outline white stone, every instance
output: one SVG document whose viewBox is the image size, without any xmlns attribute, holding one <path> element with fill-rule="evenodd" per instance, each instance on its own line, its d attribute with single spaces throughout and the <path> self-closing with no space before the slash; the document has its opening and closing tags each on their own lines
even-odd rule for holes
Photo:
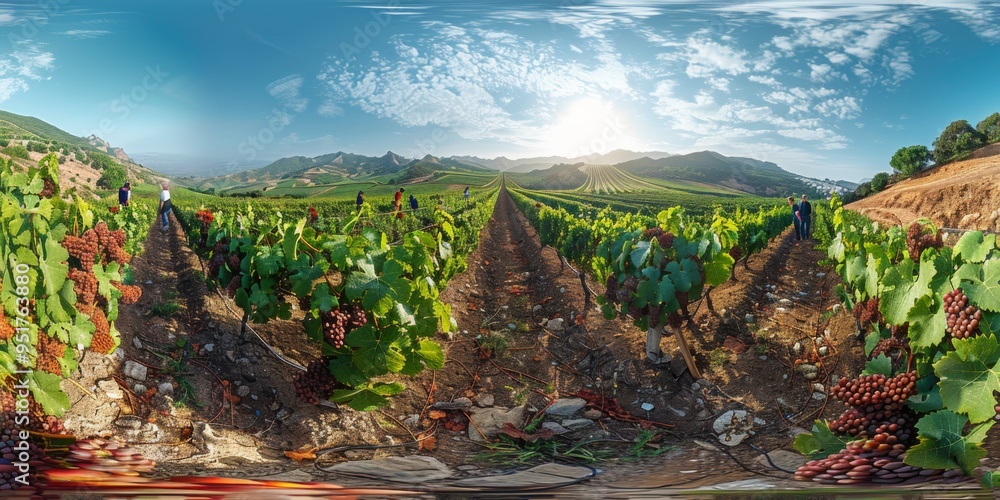
<svg viewBox="0 0 1000 500">
<path fill-rule="evenodd" d="M 204 349 L 208 352 L 210 353 L 214 351 L 215 346 L 214 343 L 209 343 L 204 345 Z"/>
<path fill-rule="evenodd" d="M 651 411 L 654 409 L 654 405 L 650 403 L 647 402 L 642 404 L 640 408 L 645 411 Z"/>
<path fill-rule="evenodd" d="M 244 398 L 248 396 L 250 392 L 250 387 L 246 385 L 243 385 L 238 388 L 237 393 L 238 397 Z"/>
<path fill-rule="evenodd" d="M 536 313 L 540 311 L 541 311 L 542 307 L 541 305 L 535 305 L 532 309 L 533 312 Z"/>
<path fill-rule="evenodd" d="M 584 418 L 582 419 L 568 419 L 561 422 L 562 426 L 568 429 L 573 431 L 578 430 L 592 426 L 594 424 L 593 420 Z"/>
<path fill-rule="evenodd" d="M 133 337 L 133 344 L 136 349 L 142 349 L 142 344 L 141 340 L 137 337 Z"/>
<path fill-rule="evenodd" d="M 564 318 L 555 318 L 546 322 L 545 328 L 555 331 L 560 331 L 564 329 Z"/>
<path fill-rule="evenodd" d="M 140 381 L 145 381 L 147 376 L 147 367 L 143 365 L 130 360 L 125 363 L 123 370 L 123 374 L 127 377 Z"/>
<path fill-rule="evenodd" d="M 541 424 L 541 428 L 545 430 L 549 430 L 558 435 L 568 434 L 571 431 L 558 423 L 550 421 L 546 421 Z"/>
<path fill-rule="evenodd" d="M 586 406 L 586 400 L 579 398 L 563 398 L 556 401 L 545 410 L 546 414 L 555 416 L 568 417 L 578 412 Z"/>
<path fill-rule="evenodd" d="M 109 399 L 122 399 L 124 396 L 117 383 L 113 380 L 104 380 L 97 383 L 98 387 L 106 394 Z"/>
<path fill-rule="evenodd" d="M 753 430 L 756 425 L 762 425 L 766 422 L 758 418 L 755 418 L 745 410 L 729 410 L 716 419 L 713 424 L 713 428 L 718 435 L 719 440 L 721 443 L 731 447 L 739 444 L 750 435 L 753 434 Z"/>
</svg>

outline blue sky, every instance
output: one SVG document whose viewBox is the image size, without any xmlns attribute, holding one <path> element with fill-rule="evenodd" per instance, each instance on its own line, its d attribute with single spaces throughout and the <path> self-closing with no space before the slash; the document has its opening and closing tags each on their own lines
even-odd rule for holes
<svg viewBox="0 0 1000 500">
<path fill-rule="evenodd" d="M 155 167 L 174 168 L 179 161 L 207 176 L 224 173 L 232 166 L 260 165 L 287 155 L 317 155 L 339 150 L 379 156 L 390 150 L 405 156 L 473 154 L 479 156 L 584 155 L 618 148 L 686 153 L 705 149 L 776 162 L 785 169 L 810 176 L 858 180 L 888 168 L 888 160 L 898 147 L 930 143 L 951 120 L 965 119 L 974 124 L 1000 108 L 1000 6 L 975 0 L 881 1 L 842 0 L 663 2 L 628 0 L 526 2 L 418 1 L 216 0 L 199 2 L 49 0 L 0 4 L 0 108 L 43 119 L 79 136 L 95 133 Z"/>
</svg>

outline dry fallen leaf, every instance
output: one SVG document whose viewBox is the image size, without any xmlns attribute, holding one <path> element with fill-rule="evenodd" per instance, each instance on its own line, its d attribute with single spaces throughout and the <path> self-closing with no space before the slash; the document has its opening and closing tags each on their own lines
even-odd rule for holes
<svg viewBox="0 0 1000 500">
<path fill-rule="evenodd" d="M 298 461 L 315 460 L 316 458 L 314 451 L 309 450 L 305 451 L 284 451 L 285 456 L 293 460 Z"/>
<path fill-rule="evenodd" d="M 432 420 L 436 420 L 444 418 L 447 416 L 446 412 L 438 410 L 430 410 L 429 412 L 429 416 Z"/>
<path fill-rule="evenodd" d="M 435 437 L 432 436 L 420 441 L 419 448 L 420 451 L 425 451 L 432 452 L 437 449 L 436 441 Z"/>
</svg>

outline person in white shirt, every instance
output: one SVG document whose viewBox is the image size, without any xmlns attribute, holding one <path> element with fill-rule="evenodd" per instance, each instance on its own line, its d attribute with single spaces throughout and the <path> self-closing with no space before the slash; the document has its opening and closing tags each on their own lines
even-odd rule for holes
<svg viewBox="0 0 1000 500">
<path fill-rule="evenodd" d="M 169 220 L 168 216 L 171 210 L 171 205 L 169 187 L 169 181 L 164 180 L 161 184 L 161 188 L 159 212 L 162 218 L 162 231 L 165 232 L 169 230 Z"/>
</svg>

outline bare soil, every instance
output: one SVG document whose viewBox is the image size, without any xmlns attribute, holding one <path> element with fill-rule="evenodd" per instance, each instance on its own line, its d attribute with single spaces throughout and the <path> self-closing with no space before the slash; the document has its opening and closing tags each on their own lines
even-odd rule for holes
<svg viewBox="0 0 1000 500">
<path fill-rule="evenodd" d="M 940 227 L 962 229 L 1000 231 L 1000 144 L 994 144 L 975 151 L 971 159 L 928 169 L 890 187 L 882 192 L 850 204 L 847 208 L 858 211 L 881 223 L 891 225 L 906 225 L 919 218 L 928 218 Z"/>
<path fill-rule="evenodd" d="M 120 355 L 83 360 L 79 382 L 90 394 L 64 383 L 74 403 L 65 425 L 78 436 L 109 435 L 131 443 L 158 462 L 157 475 L 211 474 L 248 477 L 302 469 L 320 480 L 326 475 L 285 457 L 284 451 L 307 451 L 347 445 L 398 445 L 433 432 L 437 449 L 418 451 L 416 446 L 344 451 L 324 457 L 324 462 L 418 453 L 432 456 L 452 466 L 475 464 L 465 475 L 522 466 L 515 463 L 490 461 L 498 455 L 470 438 L 470 429 L 451 431 L 429 413 L 429 404 L 467 398 L 479 406 L 526 407 L 526 422 L 553 401 L 587 392 L 601 395 L 607 409 L 618 403 L 625 411 L 613 417 L 605 412 L 590 426 L 567 436 L 569 440 L 590 441 L 589 448 L 625 458 L 632 441 L 647 429 L 659 433 L 645 454 L 667 447 L 671 452 L 639 462 L 603 461 L 600 467 L 614 471 L 608 477 L 618 481 L 645 470 L 667 475 L 698 464 L 702 472 L 724 475 L 737 470 L 788 478 L 759 459 L 759 452 L 745 445 L 727 448 L 711 429 L 716 417 L 731 409 L 743 409 L 763 420 L 749 441 L 763 450 L 791 449 L 792 436 L 820 416 L 836 416 L 843 409 L 822 393 L 829 381 L 858 374 L 864 362 L 852 317 L 838 308 L 832 290 L 838 280 L 834 271 L 817 266 L 823 255 L 787 231 L 763 252 L 739 264 L 734 278 L 691 307 L 697 311 L 682 328 L 704 377 L 697 381 L 686 370 L 674 337 L 665 337 L 660 347 L 674 359 L 656 366 L 645 358 L 645 332 L 622 320 L 605 321 L 594 303 L 584 311 L 585 293 L 578 275 L 550 248 L 541 246 L 536 232 L 502 190 L 493 215 L 481 234 L 480 248 L 468 257 L 469 268 L 452 279 L 441 295 L 452 307 L 459 331 L 438 336 L 448 355 L 445 369 L 404 380 L 409 390 L 381 411 L 367 413 L 307 405 L 297 399 L 292 381 L 318 352 L 296 321 L 253 326 L 270 348 L 250 333 L 242 334 L 232 301 L 205 287 L 200 259 L 189 248 L 175 221 L 167 234 L 152 226 L 144 254 L 134 259 L 135 282 L 144 289 L 140 303 L 123 308 L 117 324 L 123 340 Z M 127 377 L 122 370 L 126 363 L 148 366 L 146 381 Z M 817 379 L 808 380 L 794 367 L 799 357 L 816 366 Z M 588 280 L 588 286 L 603 294 L 603 285 Z M 450 416 L 460 427 L 464 420 L 459 412 Z M 648 413 L 640 408 L 645 402 L 654 406 Z M 116 384 L 124 396 L 114 400 Z"/>
</svg>

